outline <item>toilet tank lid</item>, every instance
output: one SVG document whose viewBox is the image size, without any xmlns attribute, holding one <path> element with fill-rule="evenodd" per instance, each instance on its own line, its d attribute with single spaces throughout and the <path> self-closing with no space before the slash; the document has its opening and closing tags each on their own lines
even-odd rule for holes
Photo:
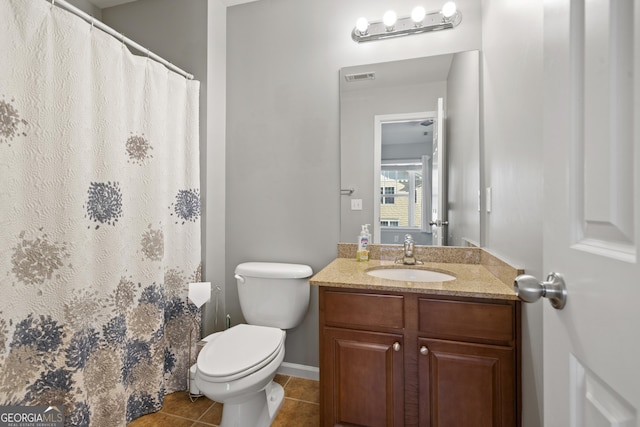
<svg viewBox="0 0 640 427">
<path fill-rule="evenodd" d="M 313 273 L 311 267 L 305 265 L 297 264 L 262 262 L 249 262 L 240 264 L 236 267 L 235 274 L 248 277 L 269 278 L 305 278 L 310 277 Z"/>
</svg>

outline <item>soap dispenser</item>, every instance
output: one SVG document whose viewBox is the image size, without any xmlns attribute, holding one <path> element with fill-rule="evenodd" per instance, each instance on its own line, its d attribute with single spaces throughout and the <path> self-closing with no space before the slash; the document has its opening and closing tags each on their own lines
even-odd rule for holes
<svg viewBox="0 0 640 427">
<path fill-rule="evenodd" d="M 369 261 L 369 252 L 368 247 L 370 240 L 370 234 L 368 228 L 370 224 L 366 224 L 361 226 L 362 227 L 360 235 L 358 238 L 358 247 L 356 255 L 356 261 Z"/>
</svg>

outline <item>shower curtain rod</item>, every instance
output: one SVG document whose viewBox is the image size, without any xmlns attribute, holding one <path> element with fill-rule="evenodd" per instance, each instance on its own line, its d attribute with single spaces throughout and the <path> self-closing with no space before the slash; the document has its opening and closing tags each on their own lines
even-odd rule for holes
<svg viewBox="0 0 640 427">
<path fill-rule="evenodd" d="M 194 76 L 176 66 L 130 39 L 119 33 L 99 20 L 84 12 L 64 0 L 47 0 L 53 5 L 57 5 L 80 17 L 92 25 L 100 29 L 110 35 L 122 41 L 123 43 L 128 45 L 142 53 L 146 53 L 147 57 L 159 62 L 171 70 L 181 75 L 190 80 L 193 79 Z"/>
</svg>

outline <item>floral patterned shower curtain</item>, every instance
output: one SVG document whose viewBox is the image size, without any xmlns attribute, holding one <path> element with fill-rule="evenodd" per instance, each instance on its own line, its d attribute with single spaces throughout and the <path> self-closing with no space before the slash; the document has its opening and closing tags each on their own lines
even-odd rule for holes
<svg viewBox="0 0 640 427">
<path fill-rule="evenodd" d="M 136 417 L 159 409 L 166 393 L 186 389 L 190 330 L 199 331 L 200 313 L 187 299 L 188 282 L 200 281 L 200 225 L 198 123 L 199 82 L 185 79 L 146 57 L 133 55 L 122 43 L 75 16 L 43 0 L 1 0 L 0 5 L 0 293 L 0 405 L 64 405 L 66 426 L 123 426 Z"/>
</svg>

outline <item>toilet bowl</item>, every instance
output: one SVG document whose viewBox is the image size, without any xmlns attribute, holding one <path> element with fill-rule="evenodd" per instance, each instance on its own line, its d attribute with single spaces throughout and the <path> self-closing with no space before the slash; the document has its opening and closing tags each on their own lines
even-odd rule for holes
<svg viewBox="0 0 640 427">
<path fill-rule="evenodd" d="M 284 358 L 285 350 L 284 344 L 286 333 L 277 328 L 243 324 L 239 324 L 221 333 L 216 333 L 209 337 L 208 342 L 198 355 L 196 379 L 196 385 L 202 394 L 215 401 L 224 403 L 223 415 L 221 426 L 268 426 L 282 403 L 284 392 L 278 383 L 271 384 L 277 370 Z"/>
<path fill-rule="evenodd" d="M 240 324 L 205 338 L 207 342 L 198 355 L 195 373 L 195 385 L 200 392 L 212 400 L 223 403 L 221 427 L 269 427 L 284 399 L 284 389 L 272 380 L 285 357 L 285 329 L 293 328 L 301 322 L 309 301 L 308 277 L 312 274 L 311 267 L 294 264 L 266 263 L 244 263 L 236 268 L 241 309 L 246 318 L 251 320 L 251 324 Z"/>
</svg>

